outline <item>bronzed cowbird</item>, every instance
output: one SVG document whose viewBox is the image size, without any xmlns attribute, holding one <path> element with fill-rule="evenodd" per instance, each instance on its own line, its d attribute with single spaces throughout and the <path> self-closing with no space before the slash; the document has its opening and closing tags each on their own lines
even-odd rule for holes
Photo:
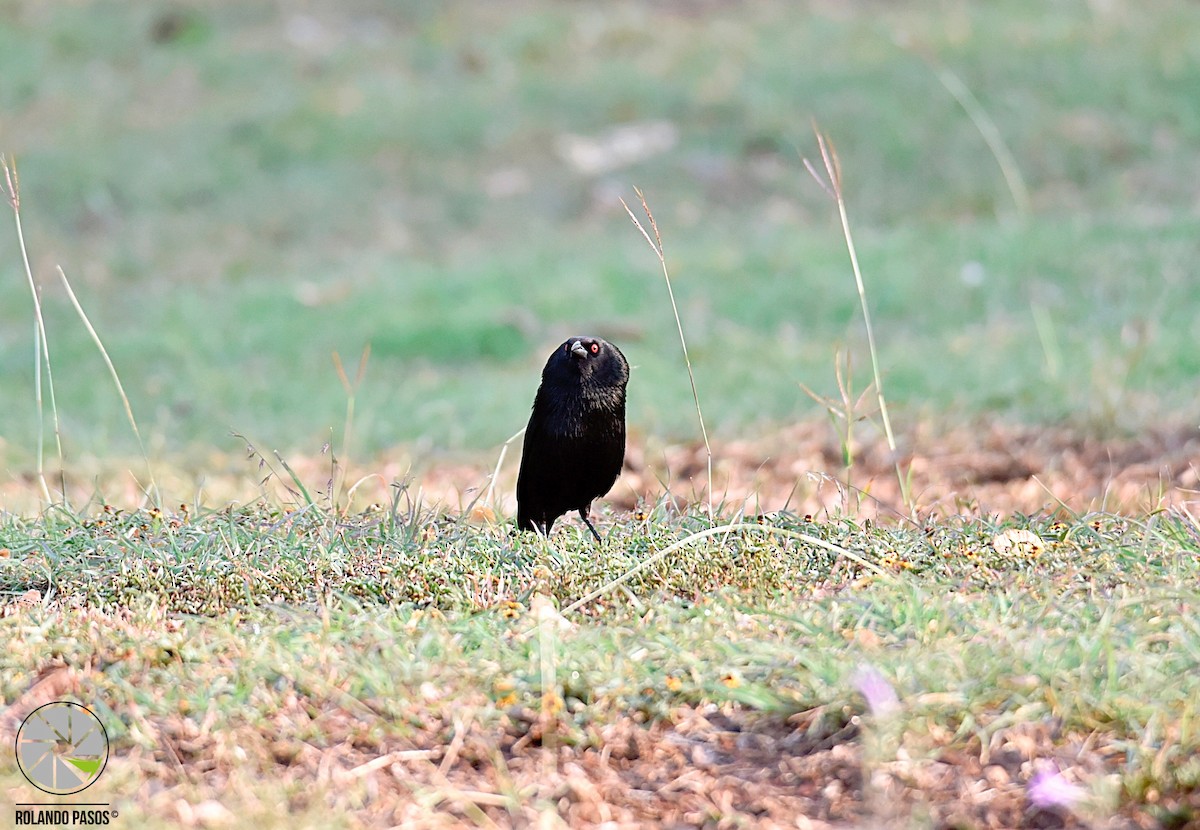
<svg viewBox="0 0 1200 830">
<path fill-rule="evenodd" d="M 576 509 L 598 542 L 601 538 L 589 520 L 591 500 L 605 494 L 615 482 L 623 463 L 626 435 L 625 408 L 629 366 L 622 352 L 612 344 L 595 337 L 571 337 L 552 353 L 545 366 L 524 437 L 523 452 L 517 484 L 517 528 L 548 534 L 557 517 Z"/>
</svg>

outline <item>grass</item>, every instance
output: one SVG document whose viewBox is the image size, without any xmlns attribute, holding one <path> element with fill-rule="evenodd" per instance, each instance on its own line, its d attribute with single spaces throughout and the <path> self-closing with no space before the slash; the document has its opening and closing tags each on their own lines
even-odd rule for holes
<svg viewBox="0 0 1200 830">
<path fill-rule="evenodd" d="M 186 13 L 100 2 L 53 9 L 18 3 L 0 24 L 0 46 L 18 68 L 0 78 L 6 147 L 22 164 L 26 233 L 62 378 L 58 382 L 67 455 L 136 453 L 111 390 L 91 382 L 97 359 L 52 276 L 61 263 L 120 370 L 150 446 L 194 460 L 219 446 L 236 452 L 232 429 L 289 452 L 314 453 L 342 421 L 346 397 L 330 357 L 372 347 L 373 359 L 356 398 L 364 453 L 425 439 L 440 449 L 491 449 L 522 424 L 544 351 L 567 331 L 592 330 L 618 341 L 635 365 L 630 416 L 647 433 L 690 437 L 694 429 L 654 271 L 617 201 L 641 186 L 671 242 L 671 271 L 709 426 L 718 438 L 760 423 L 814 415 L 796 383 L 835 393 L 830 354 L 859 340 L 854 296 L 825 196 L 802 169 L 814 116 L 839 147 L 861 265 L 870 278 L 882 369 L 896 422 L 946 410 L 1134 429 L 1189 401 L 1195 297 L 1187 289 L 1198 236 L 1190 182 L 1200 131 L 1192 105 L 1195 8 L 1183 2 L 1157 5 L 1154 14 L 1083 4 L 961 4 L 945 14 L 915 8 L 827 11 L 766 2 L 750 12 L 687 16 L 647 6 L 480 9 L 468 4 L 344 14 L 325 8 L 307 16 L 219 3 Z M 554 151 L 561 134 L 598 135 L 615 122 L 668 119 L 680 132 L 675 149 L 597 179 L 577 172 Z M 16 271 L 0 273 L 0 384 L 15 400 L 30 400 L 28 302 Z M 1004 174 L 975 123 L 938 77 L 937 66 L 951 70 L 997 126 L 1029 189 L 1030 214 L 1016 216 Z M 35 438 L 33 413 L 16 412 L 6 422 L 6 457 L 19 468 Z M 1051 370 L 1036 330 L 1039 310 L 1052 322 L 1062 358 Z"/>
<path fill-rule="evenodd" d="M 554 545 L 541 548 L 499 526 L 478 526 L 462 518 L 412 511 L 366 513 L 339 520 L 314 503 L 289 511 L 252 507 L 212 512 L 194 518 L 185 510 L 124 512 L 109 507 L 90 520 L 59 510 L 38 518 L 4 517 L 6 589 L 15 595 L 33 587 L 68 606 L 107 608 L 134 605 L 143 593 L 156 597 L 165 611 L 211 615 L 265 603 L 318 604 L 330 598 L 471 612 L 545 592 L 564 605 L 591 587 L 604 584 L 657 551 L 703 530 L 698 541 L 641 571 L 626 584 L 635 597 L 644 592 L 691 598 L 728 586 L 740 587 L 752 599 L 803 586 L 811 589 L 880 577 L 879 566 L 966 587 L 983 588 L 997 579 L 1067 581 L 1089 577 L 1153 583 L 1186 577 L 1190 522 L 1185 515 L 1151 518 L 1149 529 L 1139 528 L 1134 519 L 1099 514 L 1070 523 L 1045 517 L 1020 521 L 1044 541 L 1045 551 L 1000 551 L 992 543 L 1006 525 L 949 520 L 932 528 L 860 526 L 852 517 L 821 524 L 785 514 L 767 524 L 775 533 L 709 535 L 710 521 L 700 516 L 674 516 L 658 508 L 642 523 L 616 524 L 599 557 L 592 554 L 586 535 L 572 531 L 556 536 Z"/>
<path fill-rule="evenodd" d="M 98 704 L 114 747 L 114 773 L 98 785 L 124 816 L 160 823 L 175 797 L 196 805 L 214 797 L 242 815 L 277 827 L 279 804 L 306 815 L 373 821 L 413 796 L 371 797 L 351 771 L 386 753 L 427 751 L 435 763 L 445 757 L 453 724 L 466 710 L 493 741 L 522 707 L 537 713 L 557 699 L 554 729 L 562 745 L 583 751 L 620 717 L 670 718 L 683 706 L 735 704 L 772 721 L 801 716 L 813 735 L 832 736 L 852 721 L 872 730 L 855 672 L 870 665 L 896 690 L 900 703 L 888 758 L 863 758 L 866 769 L 985 751 L 990 737 L 1018 724 L 1056 724 L 1047 753 L 1090 735 L 1092 747 L 1125 747 L 1082 782 L 1096 817 L 1115 811 L 1185 821 L 1197 770 L 1186 760 L 1200 749 L 1190 724 L 1199 716 L 1198 528 L 1187 513 L 1163 513 L 1143 522 L 1100 513 L 1072 520 L 947 521 L 933 529 L 870 526 L 848 518 L 819 524 L 780 514 L 771 522 L 844 547 L 877 570 L 781 533 L 709 538 L 681 550 L 573 614 L 547 639 L 535 610 L 541 596 L 561 606 L 705 524 L 704 517 L 660 516 L 649 524 L 619 522 L 598 552 L 584 533 L 560 532 L 551 546 L 432 514 L 399 519 L 385 511 L 336 519 L 317 510 L 258 507 L 202 515 L 110 512 L 88 522 L 53 511 L 40 521 L 3 517 L 2 591 L 13 598 L 32 589 L 53 605 L 11 606 L 0 624 L 9 647 L 0 659 L 0 690 L 8 701 L 20 701 L 37 672 L 72 671 L 71 694 Z M 329 756 L 324 782 L 304 788 L 296 756 L 308 752 Z M 998 542 L 1019 530 L 1035 533 L 1037 546 Z M 24 793 L 17 771 L 4 758 L 0 778 Z M 552 649 L 554 688 L 545 688 L 544 649 Z M 536 793 L 512 791 L 516 804 L 535 804 Z"/>
<path fill-rule="evenodd" d="M 618 341 L 635 366 L 630 420 L 641 435 L 691 435 L 690 395 L 706 440 L 804 416 L 841 393 L 847 467 L 855 412 L 849 370 L 870 363 L 879 404 L 908 426 L 980 415 L 1062 421 L 1101 436 L 1140 430 L 1194 404 L 1197 220 L 1188 174 L 1200 145 L 1193 6 L 958 4 L 938 9 L 802 9 L 781 2 L 693 15 L 642 4 L 496 7 L 440 3 L 354 13 L 214 4 L 188 11 L 100 2 L 56 8 L 16 2 L 0 18 L 0 49 L 20 59 L 0 79 L 0 106 L 17 114 L 4 138 L 22 158 L 24 224 L 55 369 L 65 455 L 74 484 L 94 472 L 97 491 L 85 507 L 0 514 L 1 728 L 43 697 L 88 701 L 105 721 L 115 758 L 95 792 L 137 826 L 368 826 L 609 821 L 613 816 L 710 826 L 786 809 L 855 824 L 1002 826 L 1049 821 L 1088 827 L 1113 819 L 1182 827 L 1200 817 L 1198 527 L 1186 501 L 1135 516 L 1100 512 L 869 521 L 851 511 L 747 517 L 662 502 L 612 522 L 601 546 L 568 525 L 549 541 L 513 536 L 491 514 L 495 487 L 460 511 L 423 507 L 418 482 L 393 485 L 392 504 L 351 513 L 347 472 L 402 445 L 409 458 L 503 445 L 523 422 L 545 344 L 585 328 Z M 612 174 L 585 174 L 555 152 L 566 136 L 661 119 L 678 130 L 677 146 Z M 116 459 L 133 451 L 122 411 L 163 493 L 195 492 L 191 507 L 121 510 L 100 489 Z M 0 276 L 0 378 L 7 403 L 33 400 L 20 281 Z M 691 381 L 685 384 L 649 263 L 618 205 L 644 191 L 671 240 L 670 259 L 656 243 Z M 216 471 L 242 444 L 266 481 L 259 500 L 215 510 L 179 469 Z M 845 179 L 826 158 L 859 291 L 850 290 L 837 225 L 801 162 L 811 117 L 836 141 Z M 18 478 L 44 442 L 35 413 L 6 421 L 0 456 Z M 1071 801 L 1037 808 L 1037 781 L 1063 775 Z M 0 755 L 0 785 L 17 800 L 34 798 L 10 760 Z M 43 273 L 60 259 L 76 288 L 59 297 Z M 860 267 L 871 283 L 868 356 L 854 345 L 867 304 Z M 822 784 L 802 808 L 790 802 L 808 781 Z M 341 356 L 363 355 L 353 381 Z"/>
</svg>

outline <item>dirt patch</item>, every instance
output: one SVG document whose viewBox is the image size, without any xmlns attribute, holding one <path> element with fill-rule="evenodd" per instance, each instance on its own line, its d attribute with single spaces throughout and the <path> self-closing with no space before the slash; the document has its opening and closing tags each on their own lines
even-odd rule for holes
<svg viewBox="0 0 1200 830">
<path fill-rule="evenodd" d="M 928 426 L 898 437 L 900 452 L 893 456 L 881 435 L 860 424 L 847 471 L 836 436 L 826 422 L 804 422 L 741 439 L 713 443 L 713 500 L 729 515 L 738 510 L 753 514 L 785 509 L 819 518 L 835 515 L 874 517 L 1011 514 L 1106 511 L 1138 514 L 1166 506 L 1200 503 L 1200 428 L 1193 424 L 1163 426 L 1136 436 L 1105 438 L 1066 427 L 1018 426 L 994 423 L 940 429 Z M 327 503 L 331 483 L 340 475 L 339 494 L 354 489 L 350 510 L 392 502 L 402 487 L 402 504 L 416 503 L 454 513 L 482 503 L 503 517 L 515 514 L 515 485 L 520 449 L 518 440 L 505 453 L 496 482 L 491 482 L 499 452 L 464 460 L 431 459 L 400 449 L 336 470 L 329 456 L 286 456 L 290 472 L 275 459 L 213 454 L 199 473 L 156 463 L 157 483 L 169 502 L 201 502 L 213 506 L 251 501 L 266 492 L 286 502 L 301 499 L 291 479 L 293 471 L 317 501 Z M 660 443 L 634 435 L 629 442 L 623 474 L 598 507 L 625 511 L 666 501 L 681 510 L 707 501 L 707 463 L 702 443 Z M 116 461 L 101 468 L 94 460 L 67 478 L 72 505 L 108 503 L 126 509 L 144 504 L 147 479 L 141 460 Z M 35 477 L 28 474 L 0 484 L 0 503 L 12 512 L 38 512 L 43 506 Z M 904 476 L 912 507 L 906 504 L 898 481 Z M 47 474 L 51 489 L 57 491 L 61 476 Z"/>
<path fill-rule="evenodd" d="M 714 498 L 758 512 L 785 509 L 822 516 L 834 511 L 868 516 L 911 515 L 899 483 L 904 477 L 911 502 L 921 515 L 1087 512 L 1098 510 L 1144 512 L 1170 504 L 1200 499 L 1200 428 L 1191 425 L 1163 429 L 1136 436 L 1104 440 L 1066 428 L 990 425 L 900 436 L 900 453 L 892 454 L 882 436 L 874 435 L 853 447 L 850 470 L 843 465 L 842 451 L 828 425 L 806 423 L 790 427 L 766 439 L 728 443 L 714 448 Z M 677 496 L 692 487 L 702 493 L 707 472 L 702 445 L 665 447 L 657 462 L 639 447 L 631 448 L 627 473 L 609 499 L 627 508 L 636 501 L 632 494 L 654 499 L 657 480 L 681 482 L 670 489 Z"/>
<path fill-rule="evenodd" d="M 481 725 L 465 700 L 454 718 L 424 720 L 407 739 L 374 744 L 361 713 L 325 712 L 311 723 L 311 706 L 301 701 L 277 714 L 275 739 L 249 729 L 236 735 L 205 734 L 191 719 L 142 723 L 157 734 L 158 750 L 136 750 L 120 762 L 137 765 L 141 775 L 170 787 L 192 786 L 188 800 L 167 789 L 154 809 L 177 809 L 181 824 L 195 826 L 190 805 L 221 793 L 246 774 L 247 754 L 267 767 L 256 772 L 274 781 L 295 782 L 290 811 L 350 810 L 368 827 L 563 826 L 586 828 L 680 827 L 843 828 L 921 826 L 991 828 L 1159 828 L 1161 815 L 1200 812 L 1200 794 L 1153 794 L 1155 804 L 1101 804 L 1097 796 L 1125 760 L 1125 749 L 1103 737 L 1059 734 L 1053 722 L 1020 724 L 993 732 L 985 746 L 977 738 L 953 748 L 937 745 L 951 735 L 934 735 L 919 758 L 910 752 L 863 748 L 880 745 L 862 733 L 886 727 L 853 717 L 828 729 L 815 726 L 813 715 L 769 716 L 730 706 L 679 707 L 649 727 L 628 716 L 591 728 L 583 735 L 556 728 L 531 710 L 509 710 L 497 724 Z M 1048 773 L 1057 777 L 1064 804 L 1040 804 L 1032 782 Z M 319 724 L 322 744 L 278 736 L 304 734 Z"/>
<path fill-rule="evenodd" d="M 978 828 L 1200 828 L 1200 789 L 1165 793 L 1148 784 L 1138 795 L 1121 789 L 1120 772 L 1128 766 L 1129 741 L 1101 732 L 1067 732 L 1054 717 L 1013 723 L 981 715 L 966 738 L 934 720 L 901 738 L 886 712 L 877 716 L 824 707 L 787 716 L 750 710 L 732 703 L 676 706 L 651 723 L 639 715 L 614 711 L 580 723 L 553 706 L 540 711 L 515 705 L 500 711 L 480 692 L 447 699 L 427 683 L 398 718 L 390 701 L 285 692 L 271 715 L 253 722 L 213 727 L 213 711 L 149 716 L 135 703 L 124 711 L 137 740 L 109 760 L 113 776 L 141 783 L 123 790 L 117 805 L 122 811 L 173 818 L 183 827 L 232 827 L 238 815 L 354 816 L 355 826 L 423 828 L 457 826 L 620 828 L 650 827 L 761 828 L 965 827 Z M 21 718 L 45 700 L 83 692 L 89 671 L 50 666 L 0 716 L 0 737 L 10 741 Z"/>
<path fill-rule="evenodd" d="M 1140 514 L 1167 506 L 1200 504 L 1200 429 L 1193 425 L 1165 427 L 1139 435 L 1106 439 L 1064 427 L 1015 426 L 996 423 L 941 431 L 928 428 L 899 437 L 900 453 L 892 454 L 881 434 L 866 435 L 852 447 L 853 464 L 847 471 L 839 444 L 827 423 L 801 423 L 752 439 L 713 444 L 712 498 L 728 514 L 740 509 L 751 515 L 785 509 L 819 518 L 835 515 L 881 518 L 904 516 L 999 515 L 1101 511 Z M 628 446 L 625 469 L 611 492 L 601 502 L 623 511 L 667 501 L 679 509 L 707 501 L 707 458 L 702 443 L 657 445 L 634 438 Z M 447 504 L 467 504 L 486 491 L 490 470 L 460 465 L 430 469 L 415 479 L 426 494 Z M 497 503 L 506 514 L 516 510 L 512 494 L 518 461 L 508 458 L 495 491 Z M 901 475 L 907 484 L 911 508 L 900 490 Z"/>
</svg>

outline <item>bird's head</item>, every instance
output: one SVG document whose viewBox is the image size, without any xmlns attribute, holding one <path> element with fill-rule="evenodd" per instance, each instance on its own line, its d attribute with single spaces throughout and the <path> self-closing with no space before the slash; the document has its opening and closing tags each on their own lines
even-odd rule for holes
<svg viewBox="0 0 1200 830">
<path fill-rule="evenodd" d="M 586 387 L 624 389 L 628 381 L 629 373 L 628 362 L 616 346 L 600 338 L 578 336 L 569 338 L 556 350 L 547 363 L 543 375 L 544 380 L 555 384 L 570 385 L 582 384 Z"/>
</svg>

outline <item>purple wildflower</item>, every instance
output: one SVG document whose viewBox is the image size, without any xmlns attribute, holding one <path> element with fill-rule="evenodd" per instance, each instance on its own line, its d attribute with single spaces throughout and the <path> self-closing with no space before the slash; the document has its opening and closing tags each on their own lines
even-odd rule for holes
<svg viewBox="0 0 1200 830">
<path fill-rule="evenodd" d="M 872 714 L 878 717 L 888 715 L 899 709 L 899 700 L 895 689 L 879 670 L 870 665 L 862 665 L 855 673 L 853 679 L 854 686 L 864 697 Z"/>
<path fill-rule="evenodd" d="M 1085 793 L 1081 787 L 1068 781 L 1051 762 L 1039 762 L 1035 773 L 1027 785 L 1027 793 L 1030 803 L 1040 809 L 1064 808 L 1070 809 L 1084 797 Z"/>
</svg>

